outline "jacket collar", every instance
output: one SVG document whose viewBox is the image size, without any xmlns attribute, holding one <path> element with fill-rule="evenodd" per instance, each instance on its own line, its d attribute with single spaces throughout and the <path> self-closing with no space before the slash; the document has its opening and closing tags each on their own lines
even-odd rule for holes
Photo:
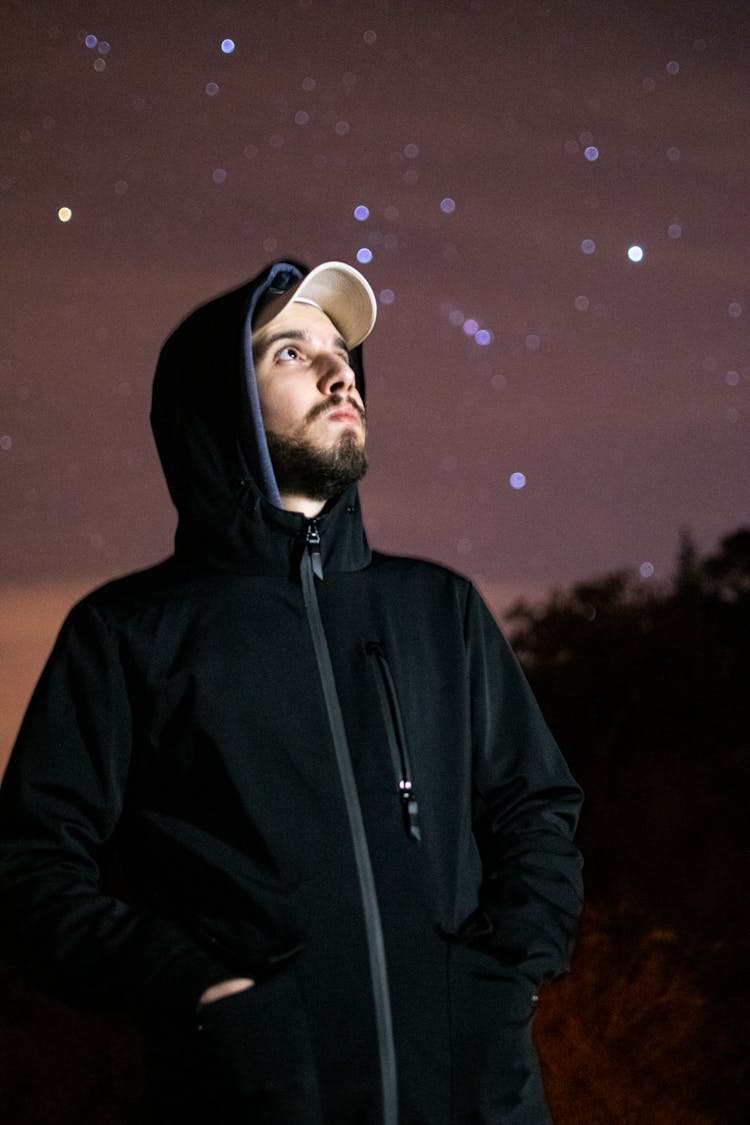
<svg viewBox="0 0 750 1125">
<path fill-rule="evenodd" d="M 298 577 L 301 555 L 306 545 L 308 530 L 312 521 L 302 514 L 277 508 L 261 496 L 250 479 L 239 479 L 236 484 L 234 512 L 227 510 L 220 536 L 180 516 L 175 541 L 175 552 L 179 561 L 206 570 L 262 576 Z M 366 567 L 372 558 L 363 523 L 358 490 L 353 486 L 329 504 L 314 521 L 320 536 L 320 549 L 324 573 L 355 571 Z"/>
</svg>

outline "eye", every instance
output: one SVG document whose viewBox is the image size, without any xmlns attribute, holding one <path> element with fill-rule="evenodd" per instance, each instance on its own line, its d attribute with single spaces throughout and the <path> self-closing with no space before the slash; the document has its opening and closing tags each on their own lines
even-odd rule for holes
<svg viewBox="0 0 750 1125">
<path fill-rule="evenodd" d="M 299 358 L 299 351 L 294 345 L 287 345 L 278 350 L 275 359 L 283 361 L 294 360 Z"/>
</svg>

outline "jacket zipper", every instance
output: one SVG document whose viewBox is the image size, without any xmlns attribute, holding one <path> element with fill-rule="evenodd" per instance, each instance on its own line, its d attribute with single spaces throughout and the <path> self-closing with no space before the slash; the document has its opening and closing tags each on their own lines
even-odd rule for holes
<svg viewBox="0 0 750 1125">
<path fill-rule="evenodd" d="M 349 823 L 364 913 L 378 1041 L 381 1083 L 383 1125 L 398 1125 L 398 1101 L 396 1060 L 384 939 L 374 876 L 351 758 L 326 637 L 315 588 L 314 576 L 323 577 L 320 548 L 320 536 L 316 520 L 310 520 L 307 532 L 307 549 L 303 551 L 300 567 L 303 597 L 317 662 Z"/>
<path fill-rule="evenodd" d="M 370 658 L 374 673 L 376 686 L 386 729 L 386 735 L 401 803 L 405 828 L 408 836 L 419 844 L 421 837 L 418 804 L 413 784 L 413 774 L 393 678 L 380 642 L 374 641 L 366 644 L 366 650 Z"/>
<path fill-rule="evenodd" d="M 321 542 L 317 519 L 311 519 L 309 522 L 306 537 L 313 573 L 315 577 L 322 581 L 324 577 L 323 572 L 321 551 L 320 546 Z"/>
</svg>

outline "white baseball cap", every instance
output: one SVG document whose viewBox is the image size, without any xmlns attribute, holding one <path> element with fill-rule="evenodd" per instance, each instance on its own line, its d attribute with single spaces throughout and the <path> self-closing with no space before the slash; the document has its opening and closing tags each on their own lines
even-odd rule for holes
<svg viewBox="0 0 750 1125">
<path fill-rule="evenodd" d="M 348 264 L 337 261 L 329 261 L 316 266 L 295 286 L 267 302 L 253 320 L 253 333 L 263 327 L 276 317 L 289 303 L 303 303 L 315 306 L 327 315 L 341 334 L 350 349 L 362 343 L 370 334 L 375 324 L 377 313 L 377 302 L 370 284 L 360 272 Z"/>
</svg>

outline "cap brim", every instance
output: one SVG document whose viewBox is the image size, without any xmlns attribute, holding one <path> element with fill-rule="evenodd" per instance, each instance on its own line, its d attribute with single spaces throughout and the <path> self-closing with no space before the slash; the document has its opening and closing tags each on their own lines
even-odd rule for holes
<svg viewBox="0 0 750 1125">
<path fill-rule="evenodd" d="M 370 334 L 375 324 L 377 313 L 377 303 L 373 290 L 362 274 L 353 267 L 343 262 L 333 261 L 323 263 L 312 270 L 296 286 L 272 300 L 262 312 L 258 322 L 254 323 L 254 330 L 264 327 L 291 303 L 310 303 L 321 309 L 335 325 L 350 349 L 362 343 Z"/>
</svg>

